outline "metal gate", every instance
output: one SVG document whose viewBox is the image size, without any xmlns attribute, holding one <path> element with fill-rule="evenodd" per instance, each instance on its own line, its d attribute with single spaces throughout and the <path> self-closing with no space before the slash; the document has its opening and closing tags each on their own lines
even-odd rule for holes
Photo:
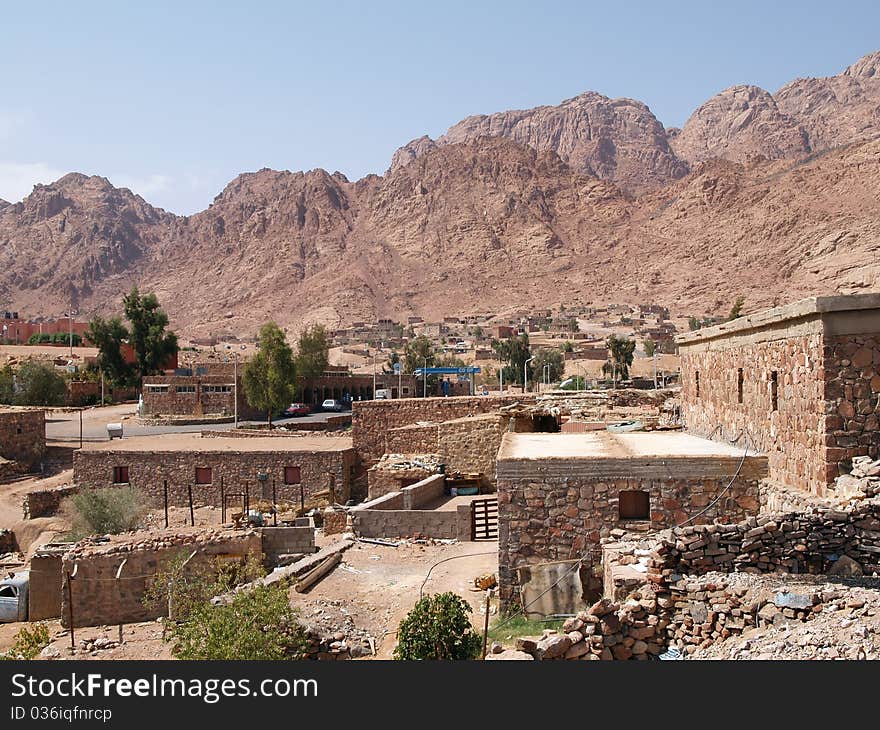
<svg viewBox="0 0 880 730">
<path fill-rule="evenodd" d="M 498 538 L 498 503 L 497 498 L 487 498 L 472 501 L 471 505 L 472 511 L 472 525 L 471 534 L 472 540 L 494 540 Z"/>
</svg>

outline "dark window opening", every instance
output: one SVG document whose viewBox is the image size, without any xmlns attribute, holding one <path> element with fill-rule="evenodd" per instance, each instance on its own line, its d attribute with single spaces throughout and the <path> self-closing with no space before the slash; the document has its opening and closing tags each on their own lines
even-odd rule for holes
<svg viewBox="0 0 880 730">
<path fill-rule="evenodd" d="M 650 500 L 649 493 L 641 490 L 629 490 L 619 492 L 619 520 L 646 520 L 650 519 Z"/>
<path fill-rule="evenodd" d="M 0 598 L 17 598 L 17 593 L 16 589 L 12 586 L 2 586 L 0 589 Z"/>
<path fill-rule="evenodd" d="M 778 411 L 778 371 L 773 370 L 771 374 L 771 403 L 772 411 Z"/>
<path fill-rule="evenodd" d="M 560 427 L 555 416 L 551 415 L 537 415 L 533 417 L 533 431 L 539 433 L 556 433 L 561 431 Z"/>
<path fill-rule="evenodd" d="M 198 485 L 212 484 L 212 468 L 208 467 L 197 467 L 195 471 L 195 483 Z"/>
<path fill-rule="evenodd" d="M 129 484 L 129 466 L 117 466 L 113 468 L 113 483 L 118 484 Z"/>
<path fill-rule="evenodd" d="M 695 371 L 695 392 L 696 398 L 700 398 L 700 376 L 699 371 Z"/>
<path fill-rule="evenodd" d="M 288 466 L 284 468 L 284 484 L 299 484 L 301 481 L 301 469 L 297 466 Z"/>
<path fill-rule="evenodd" d="M 744 380 L 743 369 L 739 368 L 737 372 L 737 401 L 739 404 L 743 404 L 743 394 Z"/>
<path fill-rule="evenodd" d="M 21 434 L 22 433 L 22 429 L 19 425 L 19 427 L 17 427 L 17 434 Z"/>
</svg>

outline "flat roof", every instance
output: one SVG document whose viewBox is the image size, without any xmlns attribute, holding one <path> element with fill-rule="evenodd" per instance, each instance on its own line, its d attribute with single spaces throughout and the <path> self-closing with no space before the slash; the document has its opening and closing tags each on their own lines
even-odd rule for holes
<svg viewBox="0 0 880 730">
<path fill-rule="evenodd" d="M 742 458 L 743 448 L 702 438 L 678 431 L 637 432 L 615 433 L 603 430 L 583 433 L 564 434 L 558 433 L 504 433 L 497 460 L 514 459 L 543 460 L 548 459 L 594 459 L 607 458 L 616 459 L 658 457 L 703 457 Z"/>
<path fill-rule="evenodd" d="M 203 437 L 198 433 L 177 433 L 152 436 L 142 436 L 96 442 L 88 442 L 83 445 L 83 451 L 122 452 L 269 452 L 338 451 L 353 448 L 352 437 L 330 436 L 233 437 Z"/>
<path fill-rule="evenodd" d="M 837 312 L 880 309 L 880 293 L 865 293 L 861 294 L 821 296 L 807 298 L 790 304 L 776 307 L 740 317 L 734 320 L 677 335 L 674 340 L 679 344 L 687 344 L 756 329 L 786 321 Z"/>
</svg>

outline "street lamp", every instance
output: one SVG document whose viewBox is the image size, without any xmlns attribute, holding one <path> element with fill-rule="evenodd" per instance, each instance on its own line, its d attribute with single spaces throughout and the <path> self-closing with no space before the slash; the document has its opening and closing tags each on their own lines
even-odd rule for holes
<svg viewBox="0 0 880 730">
<path fill-rule="evenodd" d="M 535 359 L 535 355 L 525 360 L 524 365 L 524 378 L 523 393 L 525 394 L 528 389 L 528 365 L 531 361 Z"/>
<path fill-rule="evenodd" d="M 238 356 L 238 352 L 234 352 L 234 425 L 234 429 L 237 429 L 238 423 L 238 377 L 237 372 Z"/>
</svg>

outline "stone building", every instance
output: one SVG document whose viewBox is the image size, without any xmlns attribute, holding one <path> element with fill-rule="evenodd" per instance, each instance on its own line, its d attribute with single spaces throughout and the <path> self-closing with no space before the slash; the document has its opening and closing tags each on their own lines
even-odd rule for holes
<svg viewBox="0 0 880 730">
<path fill-rule="evenodd" d="M 681 358 L 682 416 L 689 432 L 717 439 L 747 435 L 752 447 L 768 456 L 770 480 L 780 486 L 824 496 L 838 474 L 848 471 L 851 458 L 861 455 L 880 456 L 880 430 L 878 426 L 880 386 L 880 294 L 815 297 L 677 336 Z"/>
<path fill-rule="evenodd" d="M 578 434 L 504 433 L 496 464 L 499 523 L 499 578 L 502 603 L 517 602 L 520 590 L 520 570 L 550 563 L 580 560 L 580 581 L 586 602 L 601 596 L 602 579 L 600 539 L 609 537 L 613 529 L 649 531 L 685 524 L 710 524 L 714 518 L 741 519 L 759 510 L 759 483 L 766 475 L 766 459 L 758 454 L 744 457 L 741 449 L 685 434 L 640 432 L 613 434 L 604 430 Z"/>
<path fill-rule="evenodd" d="M 19 473 L 38 469 L 46 453 L 45 426 L 45 418 L 43 409 L 29 408 L 0 407 L 0 479 Z"/>
<path fill-rule="evenodd" d="M 236 367 L 234 363 L 206 363 L 182 370 L 178 370 L 177 374 L 148 376 L 143 379 L 142 390 L 145 416 L 234 416 L 236 400 L 238 400 L 238 414 L 240 418 L 252 418 L 266 415 L 248 404 L 242 385 L 242 366 L 239 362 L 236 381 Z"/>
<path fill-rule="evenodd" d="M 195 504 L 222 506 L 221 494 L 229 495 L 247 490 L 250 501 L 271 499 L 273 486 L 277 500 L 297 502 L 329 488 L 332 476 L 336 502 L 343 503 L 349 499 L 355 460 L 350 438 L 322 436 L 263 437 L 247 438 L 202 437 L 197 434 L 170 434 L 87 444 L 74 453 L 74 481 L 78 486 L 93 487 L 133 486 L 144 491 L 155 505 L 163 504 L 165 480 L 168 485 L 169 505 L 188 505 L 188 491 L 191 487 Z"/>
</svg>

